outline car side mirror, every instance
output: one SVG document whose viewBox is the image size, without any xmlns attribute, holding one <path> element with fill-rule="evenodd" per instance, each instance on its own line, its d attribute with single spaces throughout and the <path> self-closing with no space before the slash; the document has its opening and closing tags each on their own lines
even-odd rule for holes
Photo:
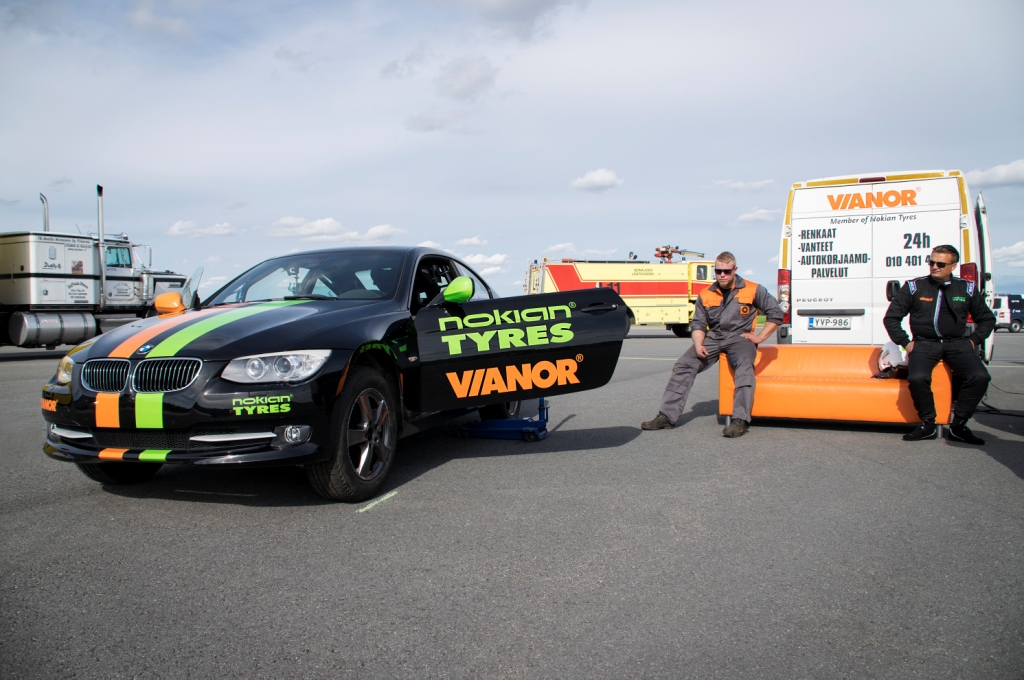
<svg viewBox="0 0 1024 680">
<path fill-rule="evenodd" d="M 184 313 L 187 309 L 183 301 L 181 294 L 177 292 L 167 292 L 156 297 L 154 301 L 154 307 L 159 315 L 176 315 Z"/>
<path fill-rule="evenodd" d="M 472 299 L 475 293 L 475 284 L 472 278 L 465 276 L 460 276 L 451 281 L 445 288 L 442 293 L 444 303 L 459 304 L 464 303 Z"/>
<path fill-rule="evenodd" d="M 900 289 L 900 282 L 897 280 L 889 280 L 886 284 L 886 294 L 887 300 L 891 302 L 896 295 Z"/>
<path fill-rule="evenodd" d="M 992 280 L 992 274 L 989 272 L 985 272 L 984 274 L 984 278 L 987 282 Z"/>
</svg>

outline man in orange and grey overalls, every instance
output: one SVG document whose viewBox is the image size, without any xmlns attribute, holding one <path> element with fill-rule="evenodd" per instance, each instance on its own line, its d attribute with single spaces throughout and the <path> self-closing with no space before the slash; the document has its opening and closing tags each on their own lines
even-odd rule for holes
<svg viewBox="0 0 1024 680">
<path fill-rule="evenodd" d="M 735 386 L 732 421 L 723 431 L 725 437 L 741 437 L 748 429 L 755 385 L 754 366 L 756 346 L 768 338 L 783 320 L 783 314 L 776 301 L 762 285 L 738 277 L 735 257 L 729 252 L 723 252 L 716 258 L 715 267 L 716 282 L 699 294 L 691 326 L 693 345 L 675 364 L 656 417 L 642 424 L 643 430 L 672 429 L 682 415 L 688 394 L 697 374 L 716 364 L 721 353 L 725 353 L 735 373 Z M 758 309 L 766 315 L 766 322 L 759 334 L 754 334 Z"/>
</svg>

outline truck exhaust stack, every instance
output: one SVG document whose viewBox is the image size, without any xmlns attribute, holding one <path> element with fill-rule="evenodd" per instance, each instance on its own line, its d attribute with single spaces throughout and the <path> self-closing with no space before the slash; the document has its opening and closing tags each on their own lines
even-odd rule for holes
<svg viewBox="0 0 1024 680">
<path fill-rule="evenodd" d="M 98 239 L 97 243 L 98 253 L 98 265 L 100 277 L 100 286 L 98 300 L 98 306 L 100 311 L 105 310 L 106 304 L 106 254 L 104 236 L 103 201 L 103 187 L 97 184 L 98 218 Z"/>
<path fill-rule="evenodd" d="M 39 196 L 43 206 L 43 232 L 49 232 L 50 230 L 48 201 L 44 194 L 40 193 Z"/>
</svg>

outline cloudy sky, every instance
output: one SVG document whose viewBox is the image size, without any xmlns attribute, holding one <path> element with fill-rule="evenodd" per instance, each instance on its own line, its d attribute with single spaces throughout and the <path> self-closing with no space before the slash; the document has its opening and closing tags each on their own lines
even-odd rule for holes
<svg viewBox="0 0 1024 680">
<path fill-rule="evenodd" d="M 992 228 L 998 290 L 1024 292 L 1024 2 L 806 3 L 561 0 L 457 0 L 265 3 L 207 0 L 80 2 L 3 0 L 0 4 L 0 232 L 41 225 L 40 191 L 49 197 L 55 231 L 95 230 L 95 184 L 105 185 L 107 229 L 155 246 L 155 265 L 185 272 L 205 265 L 207 283 L 220 282 L 267 256 L 326 245 L 431 242 L 467 258 L 504 296 L 518 292 L 527 260 L 542 257 L 618 258 L 633 250 L 649 260 L 654 247 L 668 244 L 711 254 L 730 248 L 750 276 L 773 287 L 781 217 L 789 184 L 817 177 L 894 170 L 961 169 L 986 197 Z"/>
</svg>

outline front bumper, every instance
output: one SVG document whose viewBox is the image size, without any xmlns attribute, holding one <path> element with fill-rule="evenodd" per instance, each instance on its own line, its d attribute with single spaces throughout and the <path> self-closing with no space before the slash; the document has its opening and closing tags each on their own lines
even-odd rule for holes
<svg viewBox="0 0 1024 680">
<path fill-rule="evenodd" d="M 214 451 L 196 452 L 178 450 L 144 449 L 96 448 L 80 442 L 70 443 L 62 438 L 55 442 L 49 433 L 42 449 L 45 454 L 57 460 L 80 463 L 155 462 L 181 464 L 259 467 L 264 466 L 296 465 L 323 461 L 328 456 L 316 443 L 307 442 L 284 448 L 275 448 L 265 443 L 246 446 L 237 445 L 222 447 Z"/>
</svg>

